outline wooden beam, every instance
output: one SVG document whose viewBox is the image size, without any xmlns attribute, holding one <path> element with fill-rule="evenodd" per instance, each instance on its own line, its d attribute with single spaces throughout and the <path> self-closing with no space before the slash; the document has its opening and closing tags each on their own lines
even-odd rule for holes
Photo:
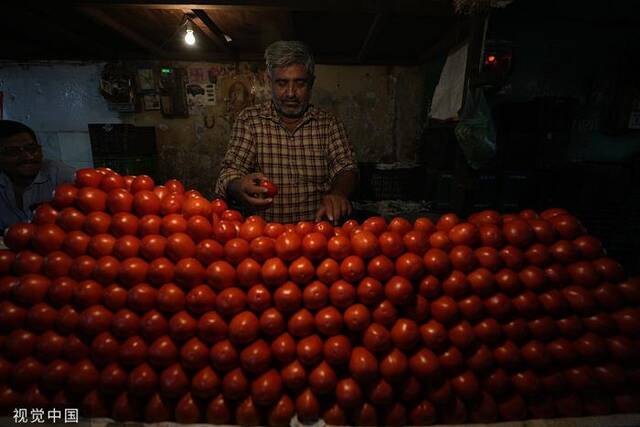
<svg viewBox="0 0 640 427">
<path fill-rule="evenodd" d="M 379 33 L 382 26 L 381 24 L 383 20 L 383 13 L 377 13 L 374 17 L 362 46 L 357 56 L 358 62 L 363 63 L 370 52 L 373 45 Z"/>
<path fill-rule="evenodd" d="M 157 56 L 163 58 L 167 58 L 167 52 L 151 41 L 114 19 L 103 11 L 99 9 L 87 7 L 81 7 L 80 11 L 100 23 L 110 28 L 139 46 L 147 50 Z"/>
<path fill-rule="evenodd" d="M 174 0 L 77 0 L 74 4 L 78 6 L 91 6 L 104 8 L 111 7 L 125 7 L 132 8 L 136 7 L 160 9 L 226 9 L 243 8 L 321 12 L 341 12 L 374 13 L 389 11 L 394 13 L 427 16 L 454 16 L 452 3 L 448 0 L 420 0 L 386 1 L 342 0 L 325 0 L 321 1 L 307 0 L 214 0 L 196 3 L 190 2 L 181 2 Z"/>
<path fill-rule="evenodd" d="M 200 28 L 204 27 L 210 37 L 217 41 L 216 45 L 221 46 L 226 52 L 234 54 L 235 51 L 231 42 L 226 40 L 226 35 L 203 9 L 192 9 L 192 11 L 195 16 L 194 20 Z"/>
</svg>

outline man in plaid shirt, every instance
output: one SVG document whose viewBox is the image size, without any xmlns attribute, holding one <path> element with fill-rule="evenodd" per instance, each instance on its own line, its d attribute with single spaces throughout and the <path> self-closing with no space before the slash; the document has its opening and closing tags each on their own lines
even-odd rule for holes
<svg viewBox="0 0 640 427">
<path fill-rule="evenodd" d="M 268 221 L 290 223 L 305 220 L 319 220 L 323 218 L 335 222 L 351 213 L 350 197 L 356 189 L 358 176 L 354 155 L 343 125 L 333 114 L 319 109 L 309 104 L 314 78 L 314 60 L 305 44 L 295 41 L 278 41 L 269 46 L 265 53 L 267 72 L 272 88 L 272 101 L 245 108 L 234 121 L 230 143 L 216 185 L 216 191 L 219 195 L 232 197 L 254 211 L 258 211 Z M 262 179 L 267 179 L 278 185 L 278 194 L 272 198 L 262 197 L 267 190 L 259 185 Z"/>
</svg>

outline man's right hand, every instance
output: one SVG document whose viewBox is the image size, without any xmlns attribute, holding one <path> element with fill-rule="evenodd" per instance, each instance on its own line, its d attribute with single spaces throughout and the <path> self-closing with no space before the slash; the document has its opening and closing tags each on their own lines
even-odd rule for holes
<svg viewBox="0 0 640 427">
<path fill-rule="evenodd" d="M 231 181 L 228 186 L 228 191 L 234 198 L 247 205 L 255 207 L 264 207 L 268 206 L 273 202 L 273 198 L 261 198 L 259 195 L 266 193 L 267 189 L 259 185 L 260 181 L 268 178 L 265 175 L 259 172 L 246 175 L 240 178 L 237 178 Z"/>
</svg>

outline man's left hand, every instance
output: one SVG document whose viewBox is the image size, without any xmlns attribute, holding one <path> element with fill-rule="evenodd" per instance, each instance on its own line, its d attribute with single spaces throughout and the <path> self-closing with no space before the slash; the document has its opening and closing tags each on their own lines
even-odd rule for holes
<svg viewBox="0 0 640 427">
<path fill-rule="evenodd" d="M 323 216 L 335 224 L 341 218 L 350 214 L 352 210 L 351 204 L 347 198 L 341 195 L 335 194 L 328 194 L 323 197 L 321 206 L 316 213 L 316 222 L 321 220 Z"/>
</svg>

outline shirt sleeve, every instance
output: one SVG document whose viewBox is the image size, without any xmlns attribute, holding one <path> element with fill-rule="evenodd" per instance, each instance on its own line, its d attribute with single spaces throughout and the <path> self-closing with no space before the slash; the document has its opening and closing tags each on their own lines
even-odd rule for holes
<svg viewBox="0 0 640 427">
<path fill-rule="evenodd" d="M 220 197 L 226 198 L 228 184 L 233 180 L 248 174 L 255 170 L 256 162 L 255 138 L 249 124 L 248 118 L 241 113 L 236 119 L 233 126 L 228 149 L 222 162 L 220 172 L 214 190 L 216 195 Z"/>
<path fill-rule="evenodd" d="M 342 172 L 349 170 L 357 171 L 357 166 L 355 159 L 353 148 L 350 143 L 343 123 L 338 119 L 334 117 L 330 124 L 328 151 L 329 181 L 332 183 L 335 177 Z"/>
</svg>

